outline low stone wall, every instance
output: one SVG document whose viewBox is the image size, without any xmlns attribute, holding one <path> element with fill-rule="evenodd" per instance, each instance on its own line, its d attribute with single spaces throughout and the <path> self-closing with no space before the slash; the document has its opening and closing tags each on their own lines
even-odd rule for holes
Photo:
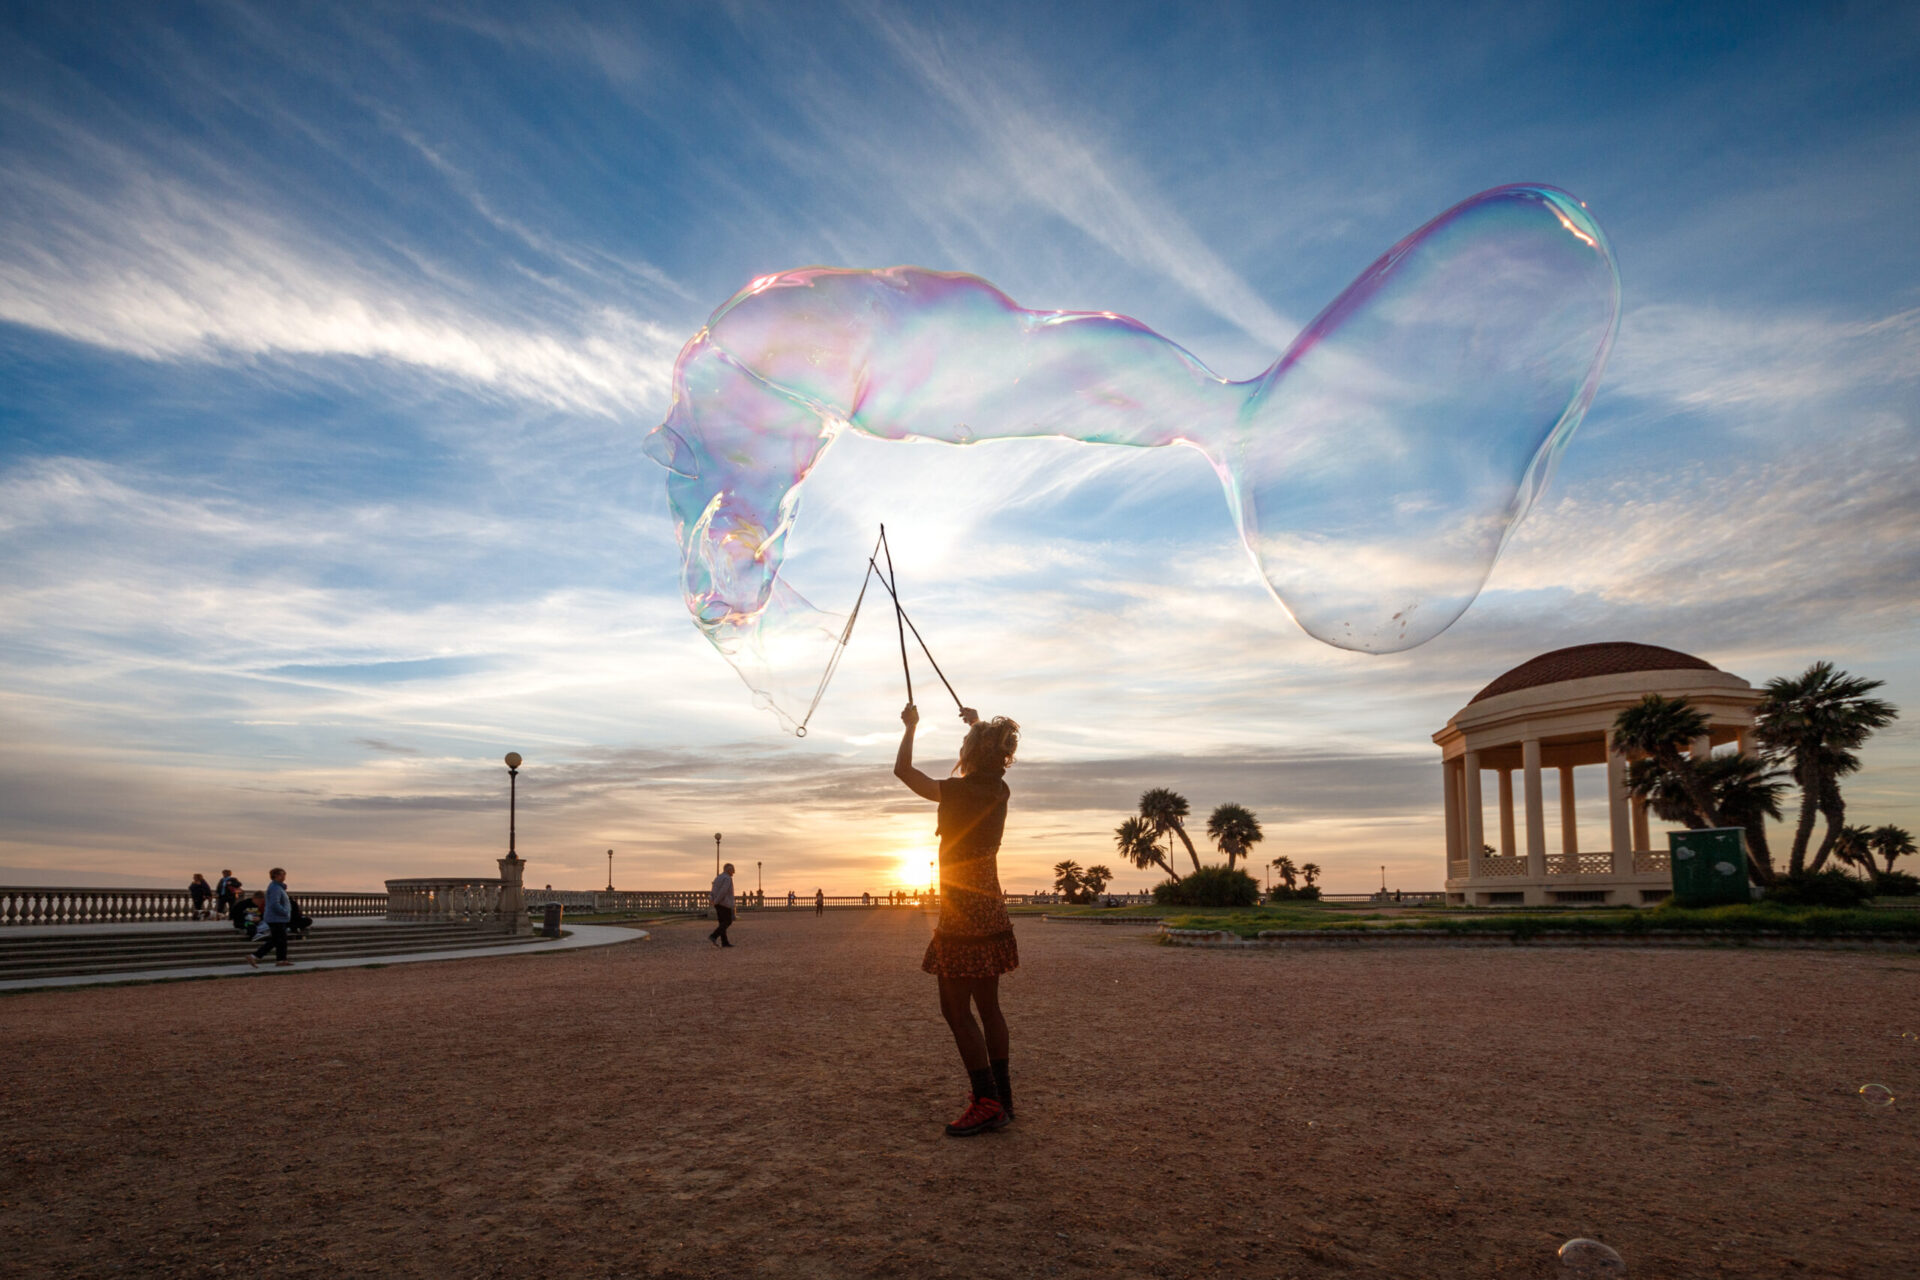
<svg viewBox="0 0 1920 1280">
<path fill-rule="evenodd" d="M 24 887 L 0 886 L 0 926 L 17 925 L 139 923 L 194 920 L 195 916 L 191 895 L 183 888 L 149 889 L 136 888 L 112 889 L 74 887 Z M 295 889 L 292 896 L 306 914 L 315 917 L 380 916 L 387 913 L 388 893 L 303 892 Z"/>
</svg>

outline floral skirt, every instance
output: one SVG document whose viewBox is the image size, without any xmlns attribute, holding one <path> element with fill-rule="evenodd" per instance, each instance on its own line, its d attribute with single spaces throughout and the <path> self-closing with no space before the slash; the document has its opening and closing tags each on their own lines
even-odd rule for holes
<svg viewBox="0 0 1920 1280">
<path fill-rule="evenodd" d="M 964 979 L 981 979 L 997 977 L 1018 967 L 1017 945 L 1012 930 L 986 935 L 963 935 L 935 931 L 922 962 L 923 971 L 937 976 Z"/>
</svg>

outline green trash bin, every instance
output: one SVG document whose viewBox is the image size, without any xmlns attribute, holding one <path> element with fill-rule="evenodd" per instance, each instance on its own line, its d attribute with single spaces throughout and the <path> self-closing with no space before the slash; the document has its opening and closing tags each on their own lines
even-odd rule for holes
<svg viewBox="0 0 1920 1280">
<path fill-rule="evenodd" d="M 1751 902 L 1745 832 L 1743 828 L 1711 828 L 1668 832 L 1674 905 L 1686 907 L 1700 907 Z"/>
</svg>

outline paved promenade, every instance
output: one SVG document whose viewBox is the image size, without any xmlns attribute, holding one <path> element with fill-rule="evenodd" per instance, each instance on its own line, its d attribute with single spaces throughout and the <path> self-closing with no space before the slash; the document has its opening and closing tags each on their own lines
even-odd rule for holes
<svg viewBox="0 0 1920 1280">
<path fill-rule="evenodd" d="M 1737 1280 L 1789 1275 L 1911 1280 L 1920 1215 L 1902 1171 L 1920 1166 L 1920 1047 L 1910 1040 L 1920 956 L 1726 951 L 1214 952 L 1158 946 L 1139 931 L 1017 923 L 1024 967 L 1007 979 L 1019 1118 L 1007 1131 L 961 1142 L 940 1134 L 962 1103 L 963 1080 L 920 961 L 931 917 L 880 911 L 745 917 L 728 953 L 705 944 L 706 922 L 661 925 L 644 944 L 313 973 L 297 981 L 189 983 L 18 993 L 0 998 L 7 1086 L 0 1094 L 0 1229 L 11 1270 L 36 1276 L 463 1277 L 1349 1277 L 1542 1280 L 1566 1237 L 1595 1235 L 1621 1250 L 1635 1277 Z M 1869 1080 L 1893 1087 L 1896 1105 L 1869 1108 L 1855 1092 Z"/>
</svg>

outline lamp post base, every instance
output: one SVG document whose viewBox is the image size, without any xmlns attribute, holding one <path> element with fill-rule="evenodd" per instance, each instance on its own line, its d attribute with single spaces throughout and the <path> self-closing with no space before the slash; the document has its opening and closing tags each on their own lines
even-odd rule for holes
<svg viewBox="0 0 1920 1280">
<path fill-rule="evenodd" d="M 532 934 L 532 926 L 526 910 L 523 886 L 525 860 L 510 852 L 508 856 L 498 860 L 502 883 L 499 912 L 501 931 L 506 934 L 516 936 Z"/>
</svg>

